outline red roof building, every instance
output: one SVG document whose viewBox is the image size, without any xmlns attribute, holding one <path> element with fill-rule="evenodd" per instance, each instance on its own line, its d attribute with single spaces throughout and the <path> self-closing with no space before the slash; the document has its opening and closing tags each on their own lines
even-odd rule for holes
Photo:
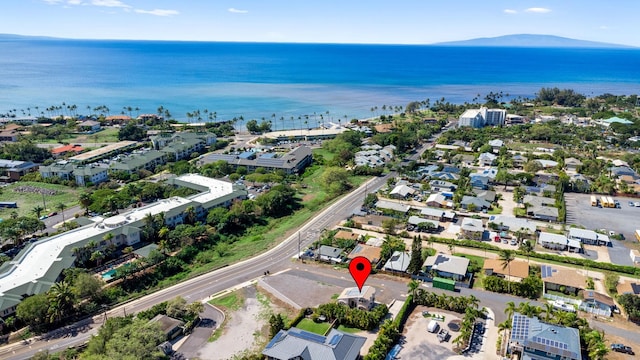
<svg viewBox="0 0 640 360">
<path fill-rule="evenodd" d="M 51 150 L 51 153 L 55 156 L 61 156 L 68 153 L 73 153 L 77 154 L 85 150 L 85 149 L 80 146 L 81 145 L 74 144 L 71 144 L 60 147 Z"/>
</svg>

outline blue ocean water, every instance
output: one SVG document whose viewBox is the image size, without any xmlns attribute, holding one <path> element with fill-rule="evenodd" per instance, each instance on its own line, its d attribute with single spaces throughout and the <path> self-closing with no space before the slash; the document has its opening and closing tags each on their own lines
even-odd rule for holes
<svg viewBox="0 0 640 360">
<path fill-rule="evenodd" d="M 187 120 L 186 113 L 196 110 L 216 112 L 218 121 L 238 117 L 273 120 L 275 129 L 302 126 L 298 118 L 322 114 L 330 120 L 373 116 L 372 107 L 406 105 L 409 101 L 442 98 L 455 103 L 470 101 L 478 94 L 501 91 L 512 96 L 532 97 L 542 87 L 572 88 L 589 96 L 603 93 L 626 94 L 638 93 L 640 86 L 640 49 L 586 49 L 459 47 L 376 45 L 124 41 L 64 40 L 29 40 L 0 40 L 0 114 L 12 109 L 26 109 L 34 115 L 52 105 L 75 104 L 81 114 L 86 109 L 106 105 L 112 114 L 119 114 L 126 107 L 140 108 L 139 113 L 155 113 L 159 105 L 169 110 L 175 118 Z"/>
</svg>

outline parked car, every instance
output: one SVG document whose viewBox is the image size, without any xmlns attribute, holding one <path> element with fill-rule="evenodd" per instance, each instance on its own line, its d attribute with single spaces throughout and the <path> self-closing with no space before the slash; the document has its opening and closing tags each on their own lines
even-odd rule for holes
<svg viewBox="0 0 640 360">
<path fill-rule="evenodd" d="M 48 217 L 52 217 L 58 214 L 57 212 L 52 212 L 48 214 Z"/>
<path fill-rule="evenodd" d="M 48 218 L 48 215 L 43 215 L 39 217 L 39 220 L 44 220 Z"/>
<path fill-rule="evenodd" d="M 635 206 L 633 201 L 629 201 L 628 204 L 630 207 L 634 207 Z"/>
<path fill-rule="evenodd" d="M 631 347 L 618 343 L 613 343 L 615 344 L 611 344 L 611 350 L 618 352 L 634 355 L 634 353 Z"/>
</svg>

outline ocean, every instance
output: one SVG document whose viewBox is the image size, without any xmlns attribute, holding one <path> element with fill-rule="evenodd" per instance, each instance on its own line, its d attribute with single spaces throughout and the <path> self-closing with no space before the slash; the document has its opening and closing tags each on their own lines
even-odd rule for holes
<svg viewBox="0 0 640 360">
<path fill-rule="evenodd" d="M 105 104 L 111 114 L 155 113 L 161 105 L 178 120 L 197 121 L 186 115 L 198 109 L 204 119 L 215 112 L 217 121 L 239 118 L 272 120 L 274 129 L 305 127 L 320 121 L 320 113 L 324 122 L 381 115 L 383 106 L 403 106 L 412 101 L 444 99 L 454 103 L 471 102 L 474 97 L 500 91 L 512 97 L 532 97 L 542 87 L 572 88 L 588 96 L 604 93 L 637 94 L 640 87 L 640 49 L 624 49 L 453 47 L 396 45 L 365 45 L 198 42 L 63 40 L 0 40 L 0 115 L 16 108 L 17 115 L 38 115 L 48 107 L 74 104 L 80 114 L 94 113 L 91 109 Z"/>
</svg>

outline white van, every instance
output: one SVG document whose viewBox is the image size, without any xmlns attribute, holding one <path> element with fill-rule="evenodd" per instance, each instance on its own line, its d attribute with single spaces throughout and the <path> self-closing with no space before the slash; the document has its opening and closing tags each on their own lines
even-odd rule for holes
<svg viewBox="0 0 640 360">
<path fill-rule="evenodd" d="M 427 331 L 431 333 L 436 333 L 439 329 L 439 324 L 435 320 L 431 320 L 427 327 Z"/>
</svg>

